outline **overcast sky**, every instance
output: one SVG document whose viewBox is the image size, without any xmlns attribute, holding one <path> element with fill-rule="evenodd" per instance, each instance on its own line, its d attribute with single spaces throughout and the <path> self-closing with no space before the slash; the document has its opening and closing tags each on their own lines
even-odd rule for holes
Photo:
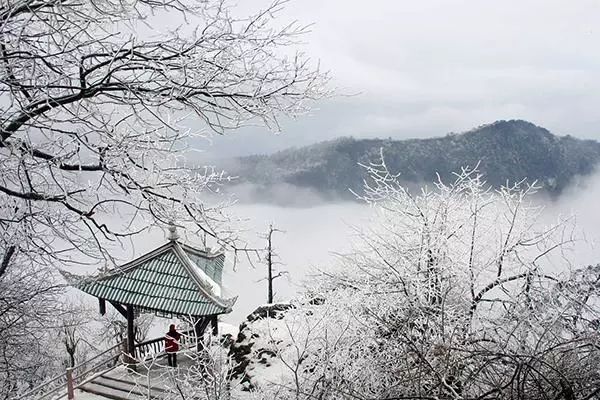
<svg viewBox="0 0 600 400">
<path fill-rule="evenodd" d="M 600 0 L 551 1 L 507 0 L 410 0 L 293 0 L 279 18 L 315 24 L 303 50 L 321 63 L 322 68 L 330 70 L 339 93 L 359 93 L 351 97 L 340 96 L 321 102 L 311 114 L 283 124 L 284 133 L 276 137 L 261 129 L 249 129 L 226 138 L 215 138 L 210 152 L 220 156 L 270 152 L 290 146 L 299 146 L 341 136 L 407 138 L 441 136 L 449 132 L 459 132 L 500 119 L 526 119 L 561 135 L 600 139 Z M 243 7 L 260 7 L 264 0 L 245 1 Z"/>
</svg>

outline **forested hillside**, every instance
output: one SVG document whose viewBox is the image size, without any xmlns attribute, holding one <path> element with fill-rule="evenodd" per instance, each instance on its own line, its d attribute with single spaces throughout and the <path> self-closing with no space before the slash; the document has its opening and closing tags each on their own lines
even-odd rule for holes
<svg viewBox="0 0 600 400">
<path fill-rule="evenodd" d="M 433 181 L 438 173 L 444 179 L 451 178 L 452 173 L 466 166 L 473 167 L 479 164 L 479 170 L 484 173 L 488 183 L 496 187 L 508 181 L 518 181 L 526 177 L 529 181 L 537 180 L 544 189 L 553 194 L 558 194 L 577 177 L 591 174 L 600 160 L 600 143 L 592 140 L 583 140 L 568 136 L 557 136 L 543 128 L 523 120 L 500 121 L 458 134 L 452 133 L 438 138 L 401 140 L 342 138 L 305 147 L 289 149 L 270 155 L 261 155 L 239 158 L 230 172 L 240 176 L 241 181 L 255 184 L 265 189 L 280 184 L 286 184 L 313 189 L 324 194 L 346 197 L 352 196 L 349 189 L 360 192 L 366 172 L 359 164 L 377 160 L 381 151 L 390 170 L 401 173 L 402 180 L 408 184 Z"/>
</svg>

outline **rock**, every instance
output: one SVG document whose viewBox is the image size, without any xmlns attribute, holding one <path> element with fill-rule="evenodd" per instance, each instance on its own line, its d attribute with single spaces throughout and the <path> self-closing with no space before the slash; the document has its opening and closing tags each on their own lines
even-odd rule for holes
<svg viewBox="0 0 600 400">
<path fill-rule="evenodd" d="M 260 337 L 258 333 L 253 331 L 252 327 L 254 322 L 267 318 L 282 319 L 287 311 L 295 307 L 291 304 L 287 303 L 276 303 L 261 306 L 251 313 L 242 324 L 240 324 L 239 332 L 235 341 L 231 343 L 229 350 L 229 356 L 233 359 L 235 366 L 230 372 L 231 379 L 239 379 L 245 390 L 251 390 L 254 386 L 247 371 L 248 367 L 252 360 L 267 366 L 271 364 L 269 360 L 277 355 L 269 349 L 259 348 L 255 348 L 255 343 Z"/>
</svg>

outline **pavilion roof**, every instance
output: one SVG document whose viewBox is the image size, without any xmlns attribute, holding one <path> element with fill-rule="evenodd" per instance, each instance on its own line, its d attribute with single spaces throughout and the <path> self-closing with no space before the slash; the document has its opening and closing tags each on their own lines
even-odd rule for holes
<svg viewBox="0 0 600 400">
<path fill-rule="evenodd" d="M 69 283 L 82 291 L 98 298 L 117 303 L 133 305 L 140 309 L 183 315 L 200 316 L 229 313 L 237 298 L 225 299 L 221 297 L 221 276 L 224 260 L 224 253 L 211 254 L 173 240 L 160 247 L 124 265 L 95 276 L 82 277 L 62 272 Z"/>
</svg>

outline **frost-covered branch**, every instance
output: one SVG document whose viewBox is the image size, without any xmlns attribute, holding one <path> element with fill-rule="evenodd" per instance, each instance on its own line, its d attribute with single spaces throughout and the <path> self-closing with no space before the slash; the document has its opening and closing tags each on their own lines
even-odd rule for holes
<svg viewBox="0 0 600 400">
<path fill-rule="evenodd" d="M 403 187 L 397 174 L 389 172 L 383 160 L 366 166 L 369 172 L 363 197 L 373 208 L 374 216 L 372 225 L 354 228 L 360 237 L 354 251 L 341 257 L 342 265 L 310 280 L 309 294 L 319 302 L 306 301 L 285 315 L 282 321 L 271 323 L 295 327 L 287 339 L 274 335 L 272 351 L 285 361 L 289 371 L 298 371 L 299 378 L 283 380 L 291 398 L 312 398 L 311 383 L 321 382 L 321 376 L 335 377 L 335 385 L 320 386 L 319 398 L 335 399 L 400 398 L 479 399 L 500 398 L 555 399 L 592 398 L 600 379 L 595 365 L 599 362 L 600 280 L 597 266 L 574 268 L 564 254 L 575 240 L 571 218 L 547 226 L 539 221 L 541 209 L 534 201 L 535 186 L 522 182 L 495 191 L 489 188 L 477 170 L 465 169 L 450 183 L 439 181 L 433 187 L 414 193 Z M 302 361 L 292 357 L 296 348 L 302 349 Z M 309 332 L 312 340 L 302 341 Z M 321 329 L 308 329 L 319 323 Z"/>
<path fill-rule="evenodd" d="M 198 146 L 199 138 L 212 131 L 220 134 L 255 122 L 278 130 L 280 116 L 295 117 L 307 111 L 312 101 L 328 95 L 324 85 L 328 77 L 304 53 L 289 53 L 307 31 L 307 27 L 294 22 L 283 24 L 276 20 L 286 1 L 277 0 L 250 16 L 240 18 L 229 3 L 223 0 L 115 1 L 23 0 L 1 2 L 0 7 L 0 174 L 0 249 L 5 261 L 12 250 L 23 254 L 36 263 L 92 262 L 101 257 L 112 263 L 109 244 L 145 230 L 148 226 L 175 221 L 192 232 L 210 236 L 219 245 L 237 248 L 235 233 L 225 226 L 228 221 L 219 204 L 210 207 L 200 196 L 215 190 L 228 177 L 213 168 L 196 166 L 190 158 L 191 150 Z"/>
</svg>

